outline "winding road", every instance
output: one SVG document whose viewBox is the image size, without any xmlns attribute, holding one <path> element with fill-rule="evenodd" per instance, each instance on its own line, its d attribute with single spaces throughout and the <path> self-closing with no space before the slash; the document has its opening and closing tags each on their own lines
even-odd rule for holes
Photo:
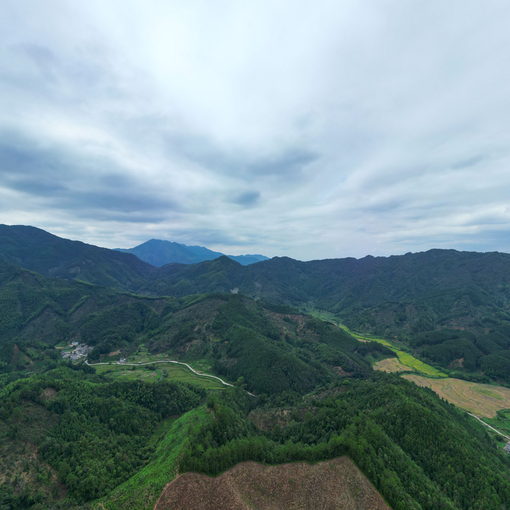
<svg viewBox="0 0 510 510">
<path fill-rule="evenodd" d="M 85 364 L 89 366 L 104 365 L 134 366 L 140 366 L 153 364 L 168 363 L 180 365 L 184 366 L 197 376 L 212 378 L 218 380 L 222 385 L 230 387 L 234 387 L 234 385 L 225 381 L 219 377 L 214 375 L 205 373 L 199 372 L 189 365 L 189 364 L 175 360 L 159 360 L 144 362 L 128 363 L 130 362 L 104 362 L 90 363 L 86 359 Z M 255 396 L 254 394 L 247 391 L 250 396 Z"/>
<path fill-rule="evenodd" d="M 496 429 L 482 420 L 482 419 L 475 415 L 469 412 L 466 413 L 468 414 L 476 419 L 481 422 L 481 423 L 495 432 L 509 441 L 510 441 L 510 437 Z"/>
</svg>

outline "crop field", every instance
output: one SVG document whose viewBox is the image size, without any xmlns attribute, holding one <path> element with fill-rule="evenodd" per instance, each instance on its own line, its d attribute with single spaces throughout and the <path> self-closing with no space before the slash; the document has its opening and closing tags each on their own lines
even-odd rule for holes
<svg viewBox="0 0 510 510">
<path fill-rule="evenodd" d="M 160 364 L 136 366 L 116 365 L 118 364 L 106 365 L 98 365 L 94 366 L 96 373 L 117 379 L 130 380 L 158 381 L 165 380 L 188 383 L 210 390 L 218 390 L 226 388 L 220 382 L 212 378 L 205 377 L 194 374 L 187 368 L 181 365 L 169 364 Z"/>
<path fill-rule="evenodd" d="M 406 352 L 392 348 L 397 355 L 400 362 L 414 371 L 421 373 L 430 377 L 446 378 L 447 374 L 426 363 L 423 362 L 412 355 Z"/>
<path fill-rule="evenodd" d="M 337 325 L 360 341 L 365 342 L 371 341 L 379 343 L 391 350 L 397 355 L 398 361 L 400 364 L 406 367 L 405 371 L 409 371 L 417 372 L 430 377 L 444 378 L 448 377 L 446 373 L 420 360 L 408 352 L 401 349 L 389 340 L 370 335 L 362 334 L 352 331 L 344 325 L 339 324 Z M 405 370 L 393 370 L 396 371 L 403 371 Z M 376 366 L 375 369 L 381 369 Z"/>
<path fill-rule="evenodd" d="M 405 374 L 402 377 L 413 382 L 417 385 L 430 388 L 442 398 L 459 407 L 475 414 L 480 417 L 495 418 L 498 410 L 510 409 L 510 388 L 500 386 L 476 383 L 453 378 L 434 379 L 412 374 Z"/>
<path fill-rule="evenodd" d="M 374 364 L 373 367 L 376 370 L 382 371 L 390 373 L 409 372 L 411 368 L 401 363 L 398 358 L 394 358 L 387 358 L 379 361 Z"/>
</svg>

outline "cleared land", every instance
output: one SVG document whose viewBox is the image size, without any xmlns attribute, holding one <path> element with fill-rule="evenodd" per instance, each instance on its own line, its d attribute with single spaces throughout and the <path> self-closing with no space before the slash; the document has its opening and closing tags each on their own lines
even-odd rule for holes
<svg viewBox="0 0 510 510">
<path fill-rule="evenodd" d="M 408 374 L 401 376 L 420 386 L 431 388 L 435 392 L 442 398 L 455 405 L 471 412 L 479 416 L 494 418 L 498 410 L 506 409 L 510 409 L 510 389 L 504 387 L 470 382 L 453 378 L 434 379 L 412 374 Z"/>
<path fill-rule="evenodd" d="M 372 367 L 377 370 L 391 373 L 408 372 L 412 369 L 399 361 L 398 358 L 388 358 L 377 362 Z"/>
<path fill-rule="evenodd" d="M 390 508 L 364 475 L 348 457 L 342 457 L 312 465 L 304 463 L 293 463 L 274 466 L 267 466 L 252 462 L 238 464 L 230 470 L 215 478 L 195 473 L 186 473 L 167 485 L 157 503 L 154 510 L 247 510 L 255 508 L 261 510 L 389 510 Z"/>
</svg>

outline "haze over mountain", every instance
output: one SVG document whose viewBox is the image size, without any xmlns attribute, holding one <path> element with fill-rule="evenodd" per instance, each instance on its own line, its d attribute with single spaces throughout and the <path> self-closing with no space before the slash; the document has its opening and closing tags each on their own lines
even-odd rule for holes
<svg viewBox="0 0 510 510">
<path fill-rule="evenodd" d="M 118 251 L 126 253 L 132 253 L 142 260 L 158 267 L 171 263 L 192 264 L 215 259 L 224 255 L 223 253 L 213 251 L 201 246 L 191 246 L 170 241 L 163 240 L 152 239 L 130 249 L 115 249 Z M 257 254 L 246 254 L 236 256 L 230 255 L 226 255 L 242 265 L 248 265 L 268 259 L 268 257 Z"/>
</svg>

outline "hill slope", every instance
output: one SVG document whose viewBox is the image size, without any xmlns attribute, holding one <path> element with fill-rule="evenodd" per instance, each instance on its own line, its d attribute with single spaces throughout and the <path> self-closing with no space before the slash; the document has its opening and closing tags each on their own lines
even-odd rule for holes
<svg viewBox="0 0 510 510">
<path fill-rule="evenodd" d="M 225 256 L 198 264 L 168 264 L 158 269 L 139 260 L 134 256 L 59 238 L 33 227 L 2 227 L 0 231 L 0 258 L 46 275 L 77 279 L 154 296 L 168 295 L 180 297 L 195 293 L 232 292 L 312 310 L 327 310 L 352 328 L 388 337 L 395 337 L 409 344 L 417 354 L 436 364 L 510 383 L 510 255 L 499 253 L 480 253 L 437 250 L 400 256 L 335 259 L 303 262 L 284 257 L 243 266 Z"/>
<path fill-rule="evenodd" d="M 150 353 L 187 361 L 206 360 L 214 371 L 234 381 L 241 377 L 252 391 L 259 393 L 277 393 L 288 390 L 301 391 L 308 390 L 333 378 L 339 370 L 355 375 L 361 375 L 369 371 L 369 364 L 364 358 L 371 349 L 380 353 L 380 347 L 362 345 L 346 333 L 329 324 L 286 308 L 275 308 L 239 295 L 205 295 L 180 298 L 155 298 L 132 295 L 79 282 L 49 278 L 0 262 L 0 302 L 3 312 L 0 318 L 0 374 L 44 367 L 48 362 L 55 363 L 61 358 L 54 346 L 77 342 L 90 346 L 89 360 L 96 361 L 108 357 L 112 351 L 122 358 L 133 354 L 143 344 Z"/>
<path fill-rule="evenodd" d="M 241 267 L 224 258 L 192 266 L 166 266 L 161 269 L 159 279 L 148 286 L 153 292 L 177 295 L 195 292 L 235 290 L 253 297 L 258 297 L 309 309 L 327 310 L 354 329 L 389 337 L 396 337 L 410 344 L 418 354 L 445 367 L 451 366 L 471 372 L 475 371 L 510 382 L 510 255 L 499 253 L 476 253 L 451 250 L 432 250 L 427 252 L 388 257 L 366 257 L 362 259 L 339 259 L 304 262 L 279 257 L 249 267 Z"/>
<path fill-rule="evenodd" d="M 14 265 L 35 271 L 46 276 L 81 280 L 104 286 L 112 286 L 126 288 L 135 288 L 156 269 L 132 255 L 121 253 L 115 251 L 61 238 L 38 228 L 27 226 L 14 226 L 0 225 L 0 258 Z"/>
</svg>

